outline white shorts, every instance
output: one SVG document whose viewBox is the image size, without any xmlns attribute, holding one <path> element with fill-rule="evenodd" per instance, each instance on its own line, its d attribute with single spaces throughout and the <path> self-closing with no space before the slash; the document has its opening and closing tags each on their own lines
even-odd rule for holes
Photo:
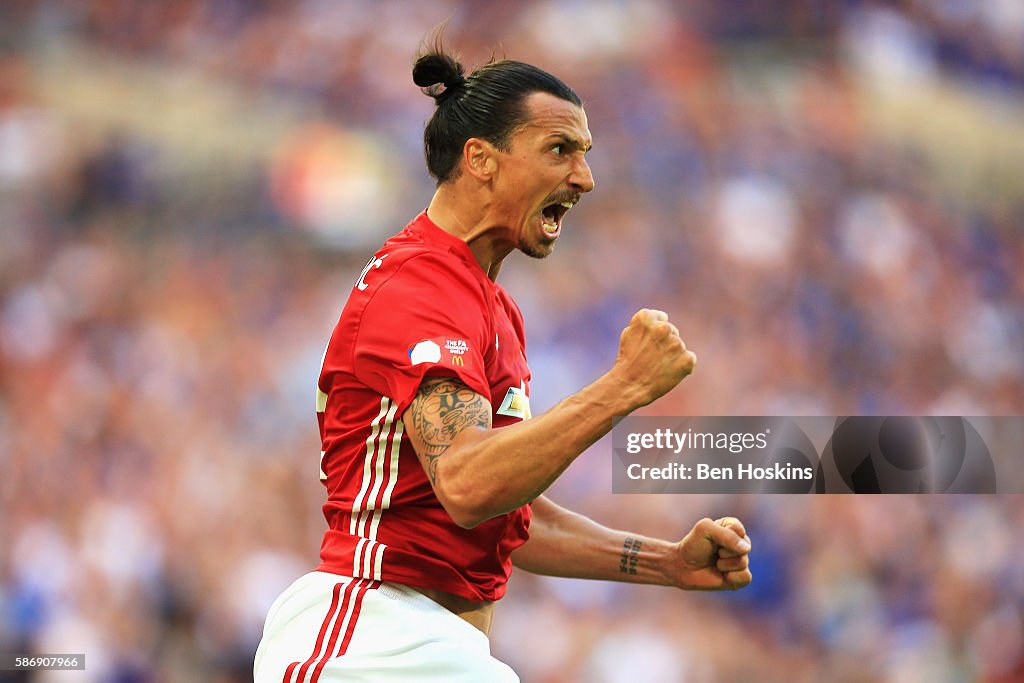
<svg viewBox="0 0 1024 683">
<path fill-rule="evenodd" d="M 440 683 L 519 683 L 519 679 L 511 668 L 491 656 L 488 637 L 472 625 L 411 588 L 399 584 L 350 578 L 323 572 L 312 572 L 296 580 L 271 606 L 255 658 L 254 683 L 307 683 L 342 681 Z"/>
</svg>

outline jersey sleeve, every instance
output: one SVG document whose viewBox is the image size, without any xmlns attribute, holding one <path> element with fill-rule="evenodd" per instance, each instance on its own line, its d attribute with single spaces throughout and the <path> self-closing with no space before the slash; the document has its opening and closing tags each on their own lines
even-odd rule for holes
<svg viewBox="0 0 1024 683">
<path fill-rule="evenodd" d="M 485 372 L 484 346 L 491 335 L 487 303 L 482 286 L 461 262 L 454 263 L 430 254 L 413 257 L 404 263 L 374 291 L 363 312 L 354 352 L 354 368 L 357 379 L 375 391 L 392 399 L 401 415 L 412 401 L 424 377 L 431 373 L 456 376 L 470 388 L 490 400 L 490 391 Z"/>
</svg>

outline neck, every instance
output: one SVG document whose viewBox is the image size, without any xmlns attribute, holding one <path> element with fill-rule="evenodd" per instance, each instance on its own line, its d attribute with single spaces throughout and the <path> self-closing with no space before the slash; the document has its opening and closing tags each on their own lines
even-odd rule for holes
<svg viewBox="0 0 1024 683">
<path fill-rule="evenodd" d="M 502 261 L 515 247 L 508 237 L 508 229 L 495 221 L 490 215 L 489 204 L 481 191 L 474 192 L 457 187 L 458 181 L 439 187 L 427 208 L 428 217 L 441 229 L 466 242 L 480 266 L 492 281 L 496 280 Z"/>
</svg>

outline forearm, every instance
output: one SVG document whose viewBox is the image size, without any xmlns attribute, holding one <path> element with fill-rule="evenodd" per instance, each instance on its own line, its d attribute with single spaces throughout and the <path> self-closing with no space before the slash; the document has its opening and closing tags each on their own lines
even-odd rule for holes
<svg viewBox="0 0 1024 683">
<path fill-rule="evenodd" d="M 629 413 L 638 404 L 629 394 L 629 385 L 609 373 L 540 416 L 514 425 L 492 429 L 470 428 L 460 432 L 437 464 L 435 488 L 442 502 L 456 521 L 464 526 L 471 526 L 529 503 L 546 490 L 574 459 L 611 429 L 613 417 Z"/>
<path fill-rule="evenodd" d="M 608 528 L 586 517 L 560 507 L 541 495 L 533 504 L 533 521 L 530 528 L 530 539 L 512 554 L 515 567 L 537 574 L 573 578 L 595 579 L 647 584 L 674 585 L 677 572 L 670 571 L 673 545 L 667 541 Z"/>
<path fill-rule="evenodd" d="M 664 312 L 644 309 L 637 312 L 621 335 L 618 355 L 612 369 L 592 384 L 568 398 L 540 417 L 510 426 L 492 429 L 491 406 L 487 399 L 456 378 L 442 376 L 424 380 L 416 397 L 402 416 L 406 432 L 438 498 L 455 523 L 468 528 L 529 503 L 546 490 L 574 459 L 611 429 L 613 417 L 625 415 L 665 394 L 692 371 L 697 357 L 687 349 Z"/>
</svg>

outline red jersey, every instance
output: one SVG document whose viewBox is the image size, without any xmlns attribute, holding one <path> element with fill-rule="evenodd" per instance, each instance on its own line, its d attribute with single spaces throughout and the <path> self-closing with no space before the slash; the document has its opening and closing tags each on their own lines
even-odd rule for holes
<svg viewBox="0 0 1024 683">
<path fill-rule="evenodd" d="M 317 407 L 322 441 L 321 474 L 329 496 L 323 508 L 329 527 L 322 544 L 319 570 L 360 578 L 388 581 L 449 592 L 477 601 L 502 598 L 511 569 L 510 553 L 528 539 L 529 505 L 467 529 L 459 528 L 440 504 L 405 432 L 402 417 L 427 374 L 453 375 L 491 402 L 495 428 L 529 417 L 528 388 L 530 373 L 525 356 L 522 316 L 512 298 L 485 274 L 466 243 L 437 227 L 423 212 L 398 234 L 387 241 L 364 268 L 354 286 L 326 351 L 318 384 Z"/>
</svg>

